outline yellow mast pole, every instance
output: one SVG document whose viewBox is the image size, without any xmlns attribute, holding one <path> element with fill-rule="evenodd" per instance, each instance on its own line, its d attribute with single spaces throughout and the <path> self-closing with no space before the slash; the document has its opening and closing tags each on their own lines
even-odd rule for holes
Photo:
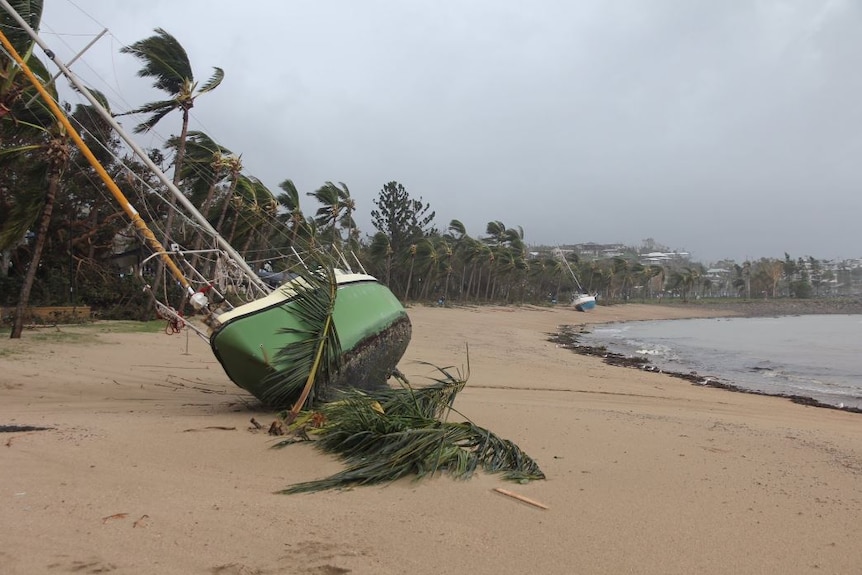
<svg viewBox="0 0 862 575">
<path fill-rule="evenodd" d="M 103 181 L 149 246 L 159 255 L 172 274 L 189 294 L 193 294 L 195 290 L 191 286 L 178 266 L 168 255 L 162 245 L 110 176 L 95 157 L 89 148 L 74 128 L 64 113 L 15 49 L 4 33 L 0 29 L 0 41 L 45 101 L 52 113 L 65 128 L 73 141 Z"/>
</svg>

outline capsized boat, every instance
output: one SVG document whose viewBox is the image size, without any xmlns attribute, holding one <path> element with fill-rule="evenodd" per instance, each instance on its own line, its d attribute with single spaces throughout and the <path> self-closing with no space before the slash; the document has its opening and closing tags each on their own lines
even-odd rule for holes
<svg viewBox="0 0 862 575">
<path fill-rule="evenodd" d="M 570 264 L 561 250 L 557 248 L 556 252 L 568 270 L 578 290 L 572 297 L 572 304 L 577 311 L 585 312 L 594 309 L 596 306 L 596 297 L 585 292 L 582 287 Z"/>
<path fill-rule="evenodd" d="M 588 311 L 596 307 L 596 300 L 595 296 L 589 294 L 583 293 L 579 293 L 574 296 L 572 303 L 576 310 L 584 312 Z"/>
<path fill-rule="evenodd" d="M 351 387 L 370 389 L 382 387 L 405 352 L 411 336 L 411 324 L 404 308 L 391 291 L 370 275 L 351 273 L 336 269 L 337 293 L 334 306 L 333 317 L 342 351 L 342 366 L 334 376 L 318 385 L 316 396 L 320 400 L 332 399 L 333 390 Z M 296 302 L 296 278 L 266 296 L 216 316 L 210 338 L 212 350 L 228 376 L 235 384 L 262 399 L 270 396 L 274 357 L 278 351 L 299 341 L 297 333 L 305 327 L 298 313 L 292 313 Z"/>
<path fill-rule="evenodd" d="M 354 274 L 342 253 L 307 252 L 300 256 L 296 245 L 283 246 L 276 251 L 287 261 L 280 264 L 287 281 L 280 283 L 264 280 L 159 168 L 82 83 L 5 0 L 0 0 L 0 4 L 47 54 L 65 76 L 156 177 L 209 242 L 205 250 L 183 248 L 180 238 L 169 237 L 171 249 L 167 250 L 96 159 L 65 114 L 0 30 L 0 40 L 112 193 L 152 255 L 144 261 L 159 258 L 180 285 L 193 308 L 202 315 L 205 327 L 187 320 L 150 286 L 146 286 L 160 315 L 173 320 L 206 339 L 230 380 L 274 408 L 288 405 L 286 395 L 273 392 L 273 387 L 283 388 L 286 380 L 305 382 L 304 388 L 289 398 L 296 412 L 307 397 L 330 398 L 334 389 L 348 387 L 370 389 L 383 387 L 403 355 L 411 337 L 411 323 L 402 305 L 387 287 L 363 271 Z M 303 305 L 326 292 L 331 292 L 324 322 L 310 322 L 302 312 Z M 305 346 L 313 352 L 302 361 L 285 366 L 285 351 Z M 308 279 L 319 269 L 326 268 L 327 285 L 310 285 Z M 326 342 L 332 342 L 328 347 L 336 350 L 334 366 L 321 361 Z M 173 230 L 161 230 L 168 237 Z"/>
</svg>

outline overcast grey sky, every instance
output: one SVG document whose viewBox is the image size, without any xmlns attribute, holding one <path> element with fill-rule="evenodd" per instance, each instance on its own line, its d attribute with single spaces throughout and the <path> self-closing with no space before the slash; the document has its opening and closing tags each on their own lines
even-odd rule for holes
<svg viewBox="0 0 862 575">
<path fill-rule="evenodd" d="M 242 156 L 247 171 L 276 191 L 278 183 L 290 177 L 304 194 L 328 180 L 346 182 L 358 204 L 357 220 L 364 233 L 373 233 L 369 215 L 381 186 L 394 179 L 436 209 L 438 229 L 459 218 L 472 236 L 483 235 L 488 220 L 523 226 L 528 243 L 621 242 L 636 246 L 647 236 L 704 261 L 805 255 L 827 258 L 862 257 L 862 3 L 851 0 L 460 0 L 278 0 L 245 3 L 198 0 L 45 0 L 44 39 L 67 59 L 105 26 L 111 31 L 75 70 L 85 80 L 110 95 L 115 109 L 126 109 L 160 98 L 136 73 L 139 62 L 117 50 L 163 27 L 184 45 L 200 83 L 218 66 L 226 70 L 223 85 L 197 101 L 192 124 Z M 158 128 L 160 138 L 179 132 L 179 114 L 164 119 Z M 318 208 L 309 197 L 305 211 Z"/>
</svg>

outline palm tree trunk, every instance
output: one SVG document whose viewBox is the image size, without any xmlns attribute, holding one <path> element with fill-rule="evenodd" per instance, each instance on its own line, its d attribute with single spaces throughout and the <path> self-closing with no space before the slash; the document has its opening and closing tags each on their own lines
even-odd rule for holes
<svg viewBox="0 0 862 575">
<path fill-rule="evenodd" d="M 182 165 L 185 153 L 185 145 L 188 132 L 189 116 L 189 110 L 183 107 L 183 117 L 181 133 L 177 148 L 177 152 L 174 164 L 174 171 L 172 181 L 174 186 L 178 187 Z M 169 204 L 162 245 L 168 247 L 172 232 L 175 214 L 177 198 L 171 193 Z M 154 287 L 159 286 L 164 278 L 165 266 L 161 258 L 159 258 L 154 283 Z"/>
<path fill-rule="evenodd" d="M 11 250 L 5 249 L 0 252 L 0 277 L 8 277 L 8 270 L 11 264 Z"/>
<path fill-rule="evenodd" d="M 222 229 L 231 200 L 236 189 L 238 178 L 238 174 L 234 174 L 231 181 L 231 184 L 227 192 L 218 221 L 215 227 L 216 231 L 221 235 L 224 235 Z"/>
<path fill-rule="evenodd" d="M 264 224 L 259 226 L 253 227 L 249 230 L 248 235 L 240 252 L 243 258 L 247 260 L 248 259 L 247 255 L 252 243 L 252 241 L 259 230 L 263 230 L 265 228 Z"/>
<path fill-rule="evenodd" d="M 391 253 L 387 254 L 386 267 L 386 285 L 391 288 L 391 265 L 392 257 Z"/>
<path fill-rule="evenodd" d="M 60 178 L 60 171 L 51 174 L 44 205 L 36 235 L 32 258 L 24 279 L 15 314 L 13 326 L 10 336 L 11 339 L 17 339 L 21 337 L 23 330 L 25 312 L 28 305 L 31 292 L 39 266 L 42 252 L 45 245 Z"/>
<path fill-rule="evenodd" d="M 240 216 L 241 205 L 240 208 L 235 210 L 234 219 L 232 223 L 231 230 L 229 235 L 227 241 L 231 245 L 233 241 Z"/>
<path fill-rule="evenodd" d="M 437 273 L 435 269 L 431 269 L 428 273 L 426 280 L 426 284 L 423 289 L 423 295 L 419 298 L 426 300 L 430 297 L 430 292 L 432 285 L 436 280 Z"/>
<path fill-rule="evenodd" d="M 409 296 L 412 278 L 413 271 L 413 267 L 415 256 L 411 260 L 411 264 L 410 266 L 404 298 L 405 302 L 409 301 Z"/>
<path fill-rule="evenodd" d="M 467 279 L 467 264 L 465 261 L 459 284 L 459 290 L 458 294 L 461 298 L 463 300 L 465 296 L 465 282 Z"/>
<path fill-rule="evenodd" d="M 204 218 L 208 219 L 208 213 L 209 213 L 216 186 L 215 180 L 209 187 L 207 195 L 202 205 L 201 213 Z M 199 229 L 196 233 L 193 245 L 192 250 L 196 251 L 201 249 L 204 241 L 203 231 Z M 200 254 L 197 253 L 192 255 L 190 267 L 196 268 L 200 258 Z"/>
</svg>

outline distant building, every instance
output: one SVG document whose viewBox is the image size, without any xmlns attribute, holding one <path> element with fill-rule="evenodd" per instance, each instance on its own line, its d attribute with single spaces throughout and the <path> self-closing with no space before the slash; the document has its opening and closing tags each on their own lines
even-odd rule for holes
<svg viewBox="0 0 862 575">
<path fill-rule="evenodd" d="M 642 262 L 653 264 L 661 264 L 665 262 L 677 261 L 681 260 L 688 259 L 690 255 L 688 252 L 675 252 L 650 252 L 639 256 Z"/>
</svg>

